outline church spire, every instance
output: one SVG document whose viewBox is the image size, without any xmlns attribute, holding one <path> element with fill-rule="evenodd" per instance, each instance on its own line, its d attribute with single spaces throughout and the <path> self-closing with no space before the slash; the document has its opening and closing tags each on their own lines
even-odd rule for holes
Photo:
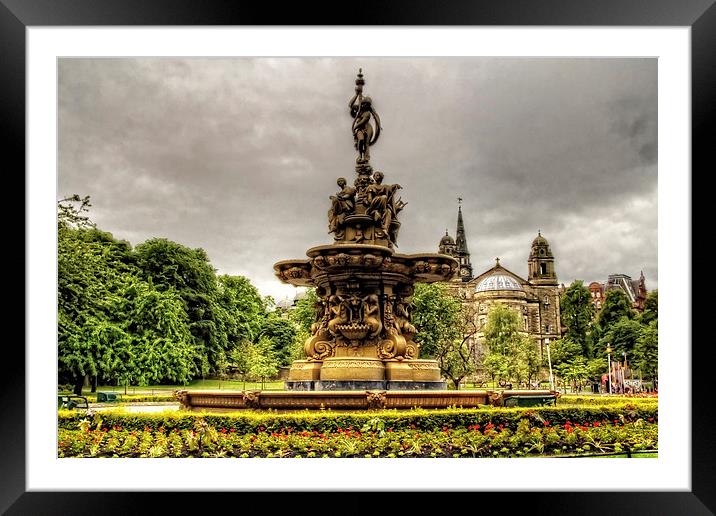
<svg viewBox="0 0 716 516">
<path fill-rule="evenodd" d="M 463 281 L 466 282 L 472 279 L 472 267 L 470 263 L 470 254 L 467 245 L 465 230 L 461 208 L 462 198 L 458 196 L 458 213 L 456 237 L 456 256 L 460 264 L 460 275 Z"/>
</svg>

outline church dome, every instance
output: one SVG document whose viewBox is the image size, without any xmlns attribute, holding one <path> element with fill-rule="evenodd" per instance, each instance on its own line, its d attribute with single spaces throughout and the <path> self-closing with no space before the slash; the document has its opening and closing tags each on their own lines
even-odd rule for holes
<svg viewBox="0 0 716 516">
<path fill-rule="evenodd" d="M 532 245 L 533 246 L 547 246 L 549 245 L 546 239 L 542 236 L 540 231 L 537 237 L 533 240 Z"/>
<path fill-rule="evenodd" d="M 508 290 L 512 290 L 523 291 L 522 286 L 513 277 L 506 274 L 496 273 L 481 280 L 476 287 L 476 292 L 478 292 Z"/>
<path fill-rule="evenodd" d="M 440 241 L 440 246 L 454 246 L 455 242 L 453 238 L 446 233 L 445 236 L 442 237 Z"/>
</svg>

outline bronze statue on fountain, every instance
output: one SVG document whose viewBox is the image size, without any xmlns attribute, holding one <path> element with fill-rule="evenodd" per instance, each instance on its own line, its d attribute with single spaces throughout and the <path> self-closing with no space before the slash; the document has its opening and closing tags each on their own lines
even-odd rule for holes
<svg viewBox="0 0 716 516">
<path fill-rule="evenodd" d="M 402 188 L 399 184 L 383 184 L 384 174 L 371 168 L 369 150 L 381 134 L 380 120 L 370 97 L 363 95 L 364 78 L 359 70 L 353 98 L 349 102 L 355 148 L 358 154 L 355 167 L 356 177 L 351 187 L 344 177 L 337 180 L 339 191 L 330 197 L 331 204 L 328 213 L 328 227 L 335 243 L 308 249 L 308 260 L 285 260 L 274 265 L 277 277 L 282 281 L 297 286 L 315 287 L 319 300 L 316 307 L 316 320 L 304 345 L 306 359 L 293 362 L 286 385 L 291 390 L 399 389 L 445 389 L 436 361 L 419 359 L 419 346 L 414 340 L 417 332 L 411 321 L 411 305 L 414 283 L 443 281 L 453 277 L 459 265 L 451 256 L 430 253 L 405 255 L 395 252 L 400 224 L 397 216 L 407 204 L 395 193 Z"/>
</svg>

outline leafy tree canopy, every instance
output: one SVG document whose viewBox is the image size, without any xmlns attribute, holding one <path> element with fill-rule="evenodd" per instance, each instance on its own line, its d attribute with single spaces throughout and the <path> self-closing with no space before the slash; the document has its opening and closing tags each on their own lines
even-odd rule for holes
<svg viewBox="0 0 716 516">
<path fill-rule="evenodd" d="M 581 281 L 577 280 L 568 287 L 561 297 L 560 302 L 561 319 L 562 323 L 566 328 L 565 336 L 580 345 L 582 355 L 588 357 L 592 355 L 592 347 L 590 338 L 595 311 L 595 308 L 591 301 L 591 294 Z"/>
<path fill-rule="evenodd" d="M 483 365 L 494 379 L 512 380 L 518 383 L 525 381 L 529 382 L 536 376 L 541 365 L 535 342 L 525 334 L 520 331 L 522 324 L 520 315 L 514 310 L 502 304 L 496 303 L 490 307 L 484 331 L 485 342 L 489 350 Z"/>
<path fill-rule="evenodd" d="M 606 291 L 603 304 L 598 316 L 598 323 L 602 332 L 608 332 L 613 324 L 617 323 L 623 316 L 631 320 L 634 316 L 634 312 L 631 307 L 631 304 L 626 294 L 620 289 L 614 289 Z"/>
<path fill-rule="evenodd" d="M 438 283 L 428 284 L 419 283 L 414 287 L 412 321 L 418 332 L 416 340 L 421 346 L 421 356 L 428 358 L 434 358 L 441 346 L 446 343 L 451 344 L 454 340 L 462 337 L 461 332 L 460 320 L 462 309 L 461 303 L 449 293 L 446 286 Z"/>
<path fill-rule="evenodd" d="M 642 373 L 645 378 L 657 379 L 658 375 L 658 322 L 654 320 L 642 328 L 634 349 L 633 358 L 632 362 Z"/>
<path fill-rule="evenodd" d="M 623 317 L 610 326 L 609 330 L 604 333 L 600 341 L 601 355 L 606 357 L 606 350 L 607 345 L 611 345 L 613 358 L 622 360 L 625 352 L 628 358 L 632 356 L 636 343 L 641 333 L 642 326 L 638 321 L 630 319 L 626 317 Z"/>
<path fill-rule="evenodd" d="M 644 310 L 642 314 L 640 319 L 643 324 L 647 325 L 653 321 L 658 320 L 658 290 L 653 290 L 647 294 L 644 304 Z"/>
</svg>

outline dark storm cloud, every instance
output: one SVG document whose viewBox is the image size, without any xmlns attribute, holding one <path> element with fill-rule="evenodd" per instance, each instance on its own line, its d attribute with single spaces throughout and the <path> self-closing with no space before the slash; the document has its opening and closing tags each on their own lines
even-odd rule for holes
<svg viewBox="0 0 716 516">
<path fill-rule="evenodd" d="M 93 216 L 99 226 L 135 244 L 157 235 L 206 250 L 220 273 L 246 274 L 265 292 L 282 297 L 291 291 L 273 279 L 272 264 L 281 259 L 302 258 L 307 247 L 331 242 L 326 220 L 328 197 L 336 191 L 336 177 L 352 178 L 354 156 L 347 105 L 358 66 L 365 68 L 366 88 L 382 118 L 383 134 L 371 151 L 373 167 L 386 173 L 386 181 L 402 184 L 401 196 L 410 203 L 401 214 L 400 252 L 433 252 L 446 227 L 454 236 L 457 199 L 461 195 L 473 265 L 478 273 L 493 264 L 495 255 L 516 274 L 525 275 L 530 242 L 540 228 L 552 245 L 561 282 L 604 280 L 609 273 L 622 272 L 636 277 L 643 268 L 649 288 L 657 285 L 657 108 L 656 59 L 387 58 L 346 59 L 62 59 L 59 71 L 59 197 L 74 193 L 93 197 Z"/>
</svg>

